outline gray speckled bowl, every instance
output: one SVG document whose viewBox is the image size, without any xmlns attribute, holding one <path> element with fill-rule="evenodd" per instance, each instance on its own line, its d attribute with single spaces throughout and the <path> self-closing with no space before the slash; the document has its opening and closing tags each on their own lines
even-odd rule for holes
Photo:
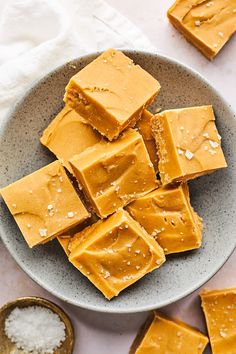
<svg viewBox="0 0 236 354">
<path fill-rule="evenodd" d="M 162 90 L 153 106 L 160 106 L 164 109 L 196 105 L 213 104 L 217 118 L 217 125 L 223 138 L 223 147 L 229 167 L 211 175 L 200 178 L 191 183 L 192 203 L 204 220 L 204 235 L 202 249 L 174 256 L 169 256 L 167 261 L 160 269 L 153 272 L 123 292 L 109 303 L 95 287 L 68 262 L 64 253 L 56 240 L 45 245 L 37 247 L 33 250 L 29 249 L 2 199 L 0 201 L 0 232 L 3 240 L 9 251 L 17 262 L 28 275 L 43 287 L 55 295 L 66 301 L 82 307 L 105 312 L 136 312 L 161 307 L 177 300 L 189 294 L 208 280 L 213 274 L 217 272 L 227 259 L 235 247 L 236 241 L 236 219 L 235 215 L 236 181 L 235 165 L 236 161 L 236 122 L 234 114 L 227 103 L 221 97 L 200 75 L 172 60 L 156 55 L 140 52 L 127 51 L 128 55 L 160 81 Z M 93 54 L 76 60 L 57 69 L 33 86 L 13 109 L 7 119 L 0 121 L 0 186 L 2 187 L 12 182 L 52 161 L 54 157 L 40 144 L 39 139 L 43 130 L 62 106 L 62 100 L 65 86 L 71 76 L 95 58 L 97 54 Z"/>
</svg>

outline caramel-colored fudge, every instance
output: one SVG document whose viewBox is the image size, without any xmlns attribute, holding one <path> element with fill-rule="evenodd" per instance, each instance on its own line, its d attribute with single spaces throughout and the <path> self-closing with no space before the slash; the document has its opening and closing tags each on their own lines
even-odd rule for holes
<svg viewBox="0 0 236 354">
<path fill-rule="evenodd" d="M 120 133 L 127 127 L 134 124 L 140 117 L 145 107 L 151 103 L 160 89 L 160 84 L 147 72 L 138 65 L 135 65 L 132 60 L 121 52 L 114 49 L 109 49 L 98 57 L 88 65 L 71 78 L 69 83 L 66 88 L 66 92 L 64 100 L 91 124 L 95 128 L 103 135 L 105 135 L 110 141 L 118 137 Z"/>
<path fill-rule="evenodd" d="M 121 291 L 141 278 L 146 274 L 159 267 L 166 260 L 162 249 L 146 231 L 125 211 L 121 209 L 105 220 L 101 220 L 76 235 L 69 245 L 70 256 L 69 257 L 70 262 L 84 274 L 104 295 L 108 299 L 118 295 Z"/>
<path fill-rule="evenodd" d="M 1 194 L 11 213 L 14 217 L 26 241 L 30 247 L 46 242 L 63 233 L 70 228 L 80 223 L 90 216 L 73 187 L 62 166 L 58 160 L 48 165 L 2 189 Z"/>
<path fill-rule="evenodd" d="M 156 312 L 154 312 L 148 319 L 147 321 L 141 329 L 132 346 L 129 354 L 202 354 L 208 342 L 208 338 L 196 329 L 178 320 L 172 320 L 164 317 Z"/>
<path fill-rule="evenodd" d="M 159 160 L 158 166 L 161 180 L 164 185 L 174 182 L 183 182 L 214 171 L 221 168 L 227 167 L 223 152 L 221 148 L 221 138 L 217 131 L 215 123 L 215 118 L 212 106 L 200 106 L 187 108 L 168 110 L 156 115 L 152 120 L 152 129 L 156 142 L 158 150 Z"/>
<path fill-rule="evenodd" d="M 158 171 L 158 159 L 156 145 L 155 140 L 152 134 L 151 123 L 152 117 L 153 119 L 153 114 L 150 112 L 146 110 L 145 109 L 141 117 L 138 121 L 136 125 L 136 127 L 142 136 L 150 158 L 156 172 Z"/>
<path fill-rule="evenodd" d="M 102 219 L 116 211 L 117 209 L 126 205 L 133 200 L 149 192 L 157 187 L 157 182 L 154 169 L 149 157 L 142 138 L 138 132 L 132 129 L 128 129 L 114 142 L 102 141 L 87 149 L 82 153 L 74 157 L 70 162 L 75 175 L 87 196 L 90 200 L 95 211 Z"/>
<path fill-rule="evenodd" d="M 164 250 L 166 254 L 175 253 L 199 248 L 201 244 L 202 234 L 202 225 L 201 220 L 191 206 L 189 196 L 189 192 L 187 184 L 182 184 L 182 185 L 170 187 L 162 187 L 151 192 L 140 198 L 139 198 L 127 206 L 127 209 L 131 216 L 142 225 L 149 234 L 155 238 Z"/>
<path fill-rule="evenodd" d="M 69 235 L 64 235 L 66 236 L 58 236 L 57 239 L 59 243 L 68 257 L 69 257 L 70 252 L 68 248 L 70 241 L 73 238 Z"/>
<path fill-rule="evenodd" d="M 54 119 L 44 131 L 42 136 L 40 140 L 42 144 L 52 151 L 68 170 L 72 173 L 71 167 L 68 161 L 70 159 L 75 155 L 80 153 L 89 147 L 95 144 L 101 140 L 101 136 L 88 124 L 84 121 L 82 117 L 69 106 L 65 106 Z"/>
<path fill-rule="evenodd" d="M 213 0 L 215 1 L 207 0 L 203 1 L 195 0 L 177 0 L 168 11 L 168 16 L 170 21 L 186 38 L 190 42 L 196 47 L 209 59 L 213 59 L 227 42 L 236 30 L 236 0 Z"/>
<path fill-rule="evenodd" d="M 212 351 L 213 354 L 231 354 L 236 353 L 236 288 L 232 289 L 228 289 L 208 291 L 201 293 L 202 307 L 205 315 Z"/>
</svg>

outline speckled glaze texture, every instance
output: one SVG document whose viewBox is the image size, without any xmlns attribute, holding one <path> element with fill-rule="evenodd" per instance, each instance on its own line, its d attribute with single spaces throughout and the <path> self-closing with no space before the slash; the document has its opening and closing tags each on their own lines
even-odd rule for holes
<svg viewBox="0 0 236 354">
<path fill-rule="evenodd" d="M 177 300 L 189 294 L 208 280 L 224 263 L 235 248 L 236 240 L 236 219 L 235 215 L 236 181 L 235 165 L 236 161 L 236 120 L 234 114 L 228 105 L 216 91 L 198 74 L 172 60 L 157 55 L 140 52 L 126 51 L 127 55 L 158 79 L 162 87 L 160 94 L 152 106 L 165 109 L 212 104 L 217 118 L 217 126 L 222 137 L 224 151 L 229 167 L 208 176 L 202 177 L 190 183 L 190 188 L 193 205 L 204 221 L 203 245 L 201 249 L 177 255 L 168 256 L 167 261 L 164 265 L 124 291 L 110 302 L 104 298 L 96 288 L 67 261 L 66 256 L 56 240 L 32 250 L 28 247 L 2 199 L 0 199 L 0 230 L 1 236 L 9 251 L 18 263 L 28 274 L 32 278 L 47 290 L 64 300 L 82 307 L 105 312 L 136 312 L 161 307 Z M 51 162 L 54 158 L 52 154 L 40 144 L 39 139 L 43 131 L 51 120 L 59 111 L 62 107 L 64 90 L 69 78 L 95 58 L 98 54 L 94 54 L 76 60 L 57 69 L 32 87 L 21 100 L 12 110 L 10 115 L 0 121 L 0 188 Z"/>
</svg>

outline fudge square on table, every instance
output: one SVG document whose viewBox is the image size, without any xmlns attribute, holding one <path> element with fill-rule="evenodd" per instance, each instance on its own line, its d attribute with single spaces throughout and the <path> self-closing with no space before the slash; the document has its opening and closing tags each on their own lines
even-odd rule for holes
<svg viewBox="0 0 236 354">
<path fill-rule="evenodd" d="M 140 118 L 143 111 L 153 100 L 161 88 L 159 82 L 143 69 L 139 65 L 135 65 L 131 59 L 121 52 L 114 49 L 108 49 L 70 79 L 69 84 L 67 85 L 64 99 L 66 103 L 76 110 L 82 116 L 96 129 L 110 140 L 117 138 L 126 127 L 135 125 L 135 122 Z"/>
<path fill-rule="evenodd" d="M 230 288 L 232 289 L 213 290 L 205 291 L 200 294 L 202 302 L 202 307 L 204 312 L 210 340 L 212 352 L 214 354 L 231 354 L 236 353 L 236 288 Z"/>
<path fill-rule="evenodd" d="M 90 216 L 73 187 L 63 167 L 58 160 L 17 181 L 0 190 L 2 196 L 21 231 L 26 241 L 30 247 L 46 242 L 65 232 L 70 228 L 79 224 Z"/>
<path fill-rule="evenodd" d="M 194 45 L 209 59 L 213 59 L 227 42 L 236 30 L 236 0 L 206 0 L 202 1 L 196 0 L 177 0 L 168 11 L 168 16 L 170 21 L 186 38 L 190 42 Z"/>
<path fill-rule="evenodd" d="M 154 312 L 148 319 L 138 334 L 130 350 L 130 354 L 198 354 L 202 354 L 208 342 L 208 338 L 196 329 L 178 320 L 172 320 L 164 317 L 156 312 Z"/>
<path fill-rule="evenodd" d="M 214 171 L 221 168 L 227 167 L 223 152 L 221 148 L 221 138 L 216 128 L 215 122 L 215 118 L 212 106 L 204 106 L 167 110 L 155 116 L 152 120 L 152 130 L 156 141 L 159 158 L 158 166 L 161 180 L 164 185 L 175 182 L 183 182 Z"/>
<path fill-rule="evenodd" d="M 202 233 L 202 226 L 201 219 L 193 209 L 190 204 L 189 191 L 187 184 L 186 183 L 181 185 L 164 187 L 159 188 L 134 201 L 127 206 L 127 209 L 131 216 L 142 225 L 149 234 L 155 238 L 164 250 L 165 254 L 176 253 L 190 250 L 198 248 L 201 246 Z"/>
<path fill-rule="evenodd" d="M 70 262 L 84 274 L 104 295 L 108 299 L 118 295 L 118 293 L 141 278 L 146 274 L 159 267 L 165 260 L 165 256 L 163 250 L 153 238 L 125 211 L 121 209 L 105 220 L 101 220 L 85 229 L 76 235 L 69 244 L 68 249 L 70 253 L 69 258 Z"/>
<path fill-rule="evenodd" d="M 149 192 L 157 187 L 158 183 L 153 166 L 151 162 L 141 135 L 133 129 L 128 129 L 116 140 L 112 142 L 102 141 L 94 145 L 72 159 L 70 161 L 74 174 L 85 192 L 98 216 L 102 218 L 106 217 L 116 211 L 117 209 L 126 205 L 133 200 Z"/>
</svg>

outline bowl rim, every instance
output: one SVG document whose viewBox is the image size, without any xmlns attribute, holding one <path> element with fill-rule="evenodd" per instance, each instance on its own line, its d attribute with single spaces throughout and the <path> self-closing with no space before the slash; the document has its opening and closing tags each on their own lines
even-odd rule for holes
<svg viewBox="0 0 236 354">
<path fill-rule="evenodd" d="M 234 251 L 236 247 L 236 239 L 234 245 L 229 250 L 226 257 L 219 263 L 217 267 L 205 276 L 202 280 L 197 283 L 190 289 L 183 292 L 179 295 L 155 304 L 144 306 L 140 306 L 136 308 L 111 308 L 101 305 L 97 306 L 92 304 L 79 303 L 75 300 L 69 300 L 48 285 L 46 285 L 36 276 L 22 263 L 18 259 L 16 255 L 11 253 L 11 250 L 7 242 L 2 235 L 4 232 L 0 221 L 0 236 L 5 246 L 12 257 L 20 267 L 33 281 L 53 295 L 67 303 L 68 303 L 77 307 L 98 312 L 116 314 L 124 314 L 144 312 L 164 307 L 180 300 L 191 294 L 198 289 L 208 281 L 222 268 Z M 127 55 L 138 54 L 138 55 L 151 56 L 156 59 L 160 59 L 178 67 L 186 71 L 202 82 L 212 90 L 213 92 L 227 108 L 235 119 L 236 115 L 230 103 L 223 97 L 219 91 L 212 86 L 208 79 L 207 79 L 196 70 L 174 58 L 154 52 L 151 52 L 140 50 L 127 49 L 119 49 Z M 18 107 L 22 105 L 25 99 L 31 92 L 34 89 L 50 78 L 54 74 L 62 70 L 65 66 L 72 65 L 80 60 L 85 60 L 93 57 L 95 58 L 104 51 L 96 51 L 77 57 L 62 64 L 51 70 L 45 75 L 39 79 L 32 82 L 26 92 L 21 95 L 14 105 L 10 108 L 3 121 L 2 125 L 6 127 L 10 122 L 11 118 L 14 114 Z"/>
</svg>

